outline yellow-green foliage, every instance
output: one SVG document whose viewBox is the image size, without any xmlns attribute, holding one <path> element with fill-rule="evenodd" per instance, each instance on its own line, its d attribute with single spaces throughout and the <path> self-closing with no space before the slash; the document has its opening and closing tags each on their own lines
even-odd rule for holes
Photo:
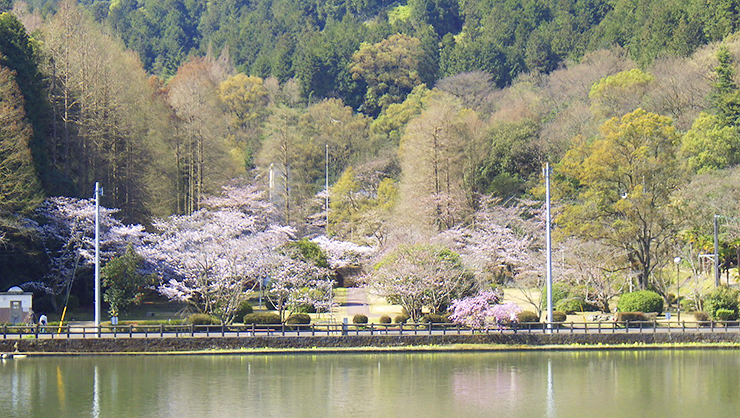
<svg viewBox="0 0 740 418">
<path fill-rule="evenodd" d="M 718 116 L 702 112 L 694 122 L 691 128 L 682 138 L 681 154 L 687 161 L 688 168 L 694 173 L 699 174 L 726 167 L 737 162 L 736 151 L 740 142 L 740 136 L 736 128 L 722 123 Z"/>
<path fill-rule="evenodd" d="M 621 72 L 614 75 L 603 78 L 593 85 L 589 93 L 589 98 L 594 99 L 602 97 L 612 91 L 622 91 L 626 89 L 633 88 L 637 86 L 649 84 L 655 78 L 651 74 L 643 72 L 643 71 L 637 68 Z"/>
<path fill-rule="evenodd" d="M 411 14 L 411 8 L 407 5 L 400 5 L 388 11 L 388 22 L 392 25 L 398 22 L 406 22 L 410 20 Z"/>
</svg>

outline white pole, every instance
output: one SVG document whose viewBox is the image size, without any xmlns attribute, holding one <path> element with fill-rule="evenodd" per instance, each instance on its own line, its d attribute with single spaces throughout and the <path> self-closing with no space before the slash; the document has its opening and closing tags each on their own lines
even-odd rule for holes
<svg viewBox="0 0 740 418">
<path fill-rule="evenodd" d="M 718 228 L 718 223 L 719 215 L 714 215 L 713 225 L 714 231 L 714 269 L 715 283 L 715 287 L 719 287 L 720 285 L 719 255 Z"/>
<path fill-rule="evenodd" d="M 325 159 L 326 163 L 325 174 L 325 194 L 326 224 L 326 231 L 327 239 L 329 236 L 329 183 L 328 179 L 329 173 L 329 151 L 328 144 L 326 144 L 326 157 Z"/>
<path fill-rule="evenodd" d="M 100 215 L 99 202 L 100 190 L 99 183 L 96 181 L 95 188 L 95 326 L 100 327 L 100 270 L 99 247 L 100 243 L 99 232 L 99 221 Z"/>
<path fill-rule="evenodd" d="M 548 329 L 551 330 L 553 321 L 552 292 L 552 256 L 551 233 L 551 213 L 550 190 L 550 170 L 549 163 L 546 163 L 545 170 L 546 194 L 546 238 L 547 260 L 547 315 Z"/>
</svg>

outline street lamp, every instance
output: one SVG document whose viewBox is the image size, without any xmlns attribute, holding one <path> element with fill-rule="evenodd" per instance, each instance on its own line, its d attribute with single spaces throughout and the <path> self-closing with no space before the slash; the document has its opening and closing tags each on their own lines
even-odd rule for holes
<svg viewBox="0 0 740 418">
<path fill-rule="evenodd" d="M 676 297 L 677 317 L 677 321 L 680 322 L 680 266 L 681 258 L 682 257 L 678 256 L 674 258 L 674 262 L 676 263 L 677 271 L 677 290 Z"/>
</svg>

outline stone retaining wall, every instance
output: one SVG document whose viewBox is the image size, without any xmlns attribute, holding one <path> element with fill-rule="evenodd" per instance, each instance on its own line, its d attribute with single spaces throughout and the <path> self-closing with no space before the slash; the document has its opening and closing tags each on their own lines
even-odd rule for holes
<svg viewBox="0 0 740 418">
<path fill-rule="evenodd" d="M 278 336 L 264 337 L 241 337 L 237 338 L 221 337 L 140 338 L 40 339 L 14 339 L 0 340 L 0 352 L 10 352 L 17 351 L 32 353 L 130 353 L 153 352 L 194 352 L 208 350 L 231 350 L 269 348 L 292 348 L 296 349 L 374 347 L 378 348 L 462 344 L 480 344 L 482 349 L 489 345 L 507 345 L 514 349 L 524 346 L 530 347 L 579 344 L 596 346 L 601 345 L 642 344 L 740 343 L 740 333 L 688 333 L 600 334 L 492 334 L 488 335 L 402 336 L 332 336 L 282 337 Z"/>
</svg>

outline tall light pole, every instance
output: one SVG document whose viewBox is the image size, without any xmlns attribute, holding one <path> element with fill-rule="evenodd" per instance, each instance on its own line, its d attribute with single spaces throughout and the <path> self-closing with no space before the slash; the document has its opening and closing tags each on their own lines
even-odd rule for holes
<svg viewBox="0 0 740 418">
<path fill-rule="evenodd" d="M 100 239 L 100 217 L 99 198 L 102 193 L 102 189 L 97 181 L 95 187 L 95 326 L 100 328 L 100 259 L 99 255 Z"/>
<path fill-rule="evenodd" d="M 328 239 L 329 237 L 329 180 L 328 182 L 329 174 L 329 152 L 328 143 L 325 146 L 325 198 L 326 220 L 326 233 Z"/>
<path fill-rule="evenodd" d="M 552 294 L 552 257 L 551 234 L 551 215 L 550 192 L 550 170 L 549 163 L 546 163 L 545 170 L 546 196 L 546 239 L 547 261 L 546 276 L 547 274 L 547 308 L 548 328 L 552 330 L 553 317 Z"/>
<path fill-rule="evenodd" d="M 713 225 L 714 227 L 714 265 L 715 283 L 715 287 L 718 287 L 720 284 L 719 258 L 719 252 L 718 229 L 718 220 L 721 215 L 714 215 Z"/>
<path fill-rule="evenodd" d="M 677 290 L 676 297 L 677 317 L 677 321 L 680 322 L 680 266 L 681 258 L 682 257 L 678 256 L 674 258 L 674 262 L 676 263 L 677 271 Z"/>
</svg>

